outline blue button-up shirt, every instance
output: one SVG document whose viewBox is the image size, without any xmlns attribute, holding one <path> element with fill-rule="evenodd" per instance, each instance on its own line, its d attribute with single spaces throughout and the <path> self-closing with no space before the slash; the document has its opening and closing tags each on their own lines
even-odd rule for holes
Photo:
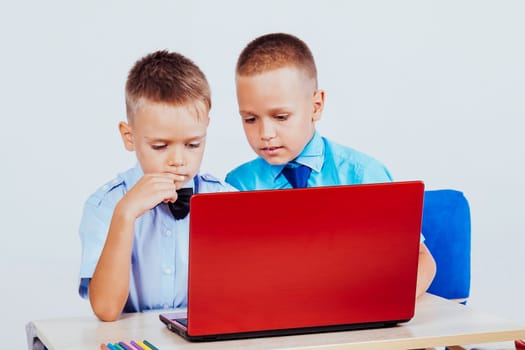
<svg viewBox="0 0 525 350">
<path fill-rule="evenodd" d="M 389 182 L 393 179 L 385 166 L 378 161 L 360 152 L 348 147 L 337 144 L 323 137 L 316 131 L 313 137 L 294 161 L 312 168 L 306 187 L 354 184 Z M 272 189 L 290 188 L 291 186 L 281 171 L 285 165 L 272 165 L 259 157 L 240 166 L 228 173 L 225 181 L 241 190 Z"/>
<path fill-rule="evenodd" d="M 130 283 L 129 295 L 124 312 L 133 312 L 154 309 L 187 307 L 188 263 L 189 215 L 180 220 L 175 220 L 167 205 L 162 203 L 147 212 L 135 221 L 134 240 L 131 260 Z M 92 276 L 104 245 L 115 206 L 124 195 L 144 175 L 139 165 L 120 174 L 89 197 L 85 204 L 79 231 L 82 245 L 82 251 L 80 271 L 80 295 L 86 298 L 89 281 Z M 210 175 L 198 175 L 184 186 L 193 188 L 197 193 L 236 191 L 237 190 Z"/>
</svg>

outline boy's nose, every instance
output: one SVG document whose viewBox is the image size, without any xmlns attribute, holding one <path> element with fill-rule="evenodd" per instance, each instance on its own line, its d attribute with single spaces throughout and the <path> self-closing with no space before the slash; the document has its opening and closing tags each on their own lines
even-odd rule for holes
<svg viewBox="0 0 525 350">
<path fill-rule="evenodd" d="M 184 160 L 181 153 L 179 152 L 173 152 L 168 159 L 168 165 L 171 166 L 179 167 L 184 165 Z"/>
<path fill-rule="evenodd" d="M 267 122 L 263 122 L 262 124 L 261 122 L 261 127 L 260 131 L 261 139 L 265 141 L 269 140 L 275 137 L 275 129 L 272 124 L 273 123 Z"/>
</svg>

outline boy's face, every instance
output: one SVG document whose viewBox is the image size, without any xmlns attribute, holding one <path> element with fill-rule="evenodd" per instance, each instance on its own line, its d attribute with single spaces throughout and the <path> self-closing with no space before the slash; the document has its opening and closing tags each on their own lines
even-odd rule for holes
<svg viewBox="0 0 525 350">
<path fill-rule="evenodd" d="M 126 149 L 130 151 L 135 151 L 138 161 L 144 173 L 171 173 L 185 178 L 176 184 L 177 189 L 196 175 L 199 170 L 204 152 L 207 128 L 209 121 L 206 108 L 193 104 L 177 106 L 157 103 L 143 102 L 131 118 L 129 123 L 121 122 L 119 127 Z"/>
<path fill-rule="evenodd" d="M 237 76 L 236 81 L 239 110 L 248 142 L 254 151 L 269 163 L 275 165 L 284 164 L 296 158 L 312 138 L 315 128 L 315 122 L 320 119 L 324 101 L 324 92 L 316 89 L 314 80 L 308 77 L 299 69 L 292 67 L 286 67 L 251 76 Z"/>
</svg>

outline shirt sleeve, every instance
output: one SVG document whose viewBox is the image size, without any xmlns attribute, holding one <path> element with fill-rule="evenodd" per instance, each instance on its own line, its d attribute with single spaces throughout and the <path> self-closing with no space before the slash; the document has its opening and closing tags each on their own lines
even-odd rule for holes
<svg viewBox="0 0 525 350">
<path fill-rule="evenodd" d="M 371 161 L 367 163 L 363 170 L 362 177 L 362 183 L 376 183 L 389 182 L 393 181 L 391 174 L 385 166 L 379 162 L 375 160 L 371 160 Z"/>
<path fill-rule="evenodd" d="M 105 242 L 115 205 L 122 196 L 118 194 L 119 189 L 113 189 L 111 193 L 103 192 L 99 191 L 92 195 L 85 203 L 79 230 L 82 250 L 80 268 L 79 294 L 83 297 L 87 297 L 87 288 L 96 266 Z"/>
<path fill-rule="evenodd" d="M 232 171 L 226 175 L 225 182 L 230 185 L 236 189 L 241 191 L 246 189 L 243 185 L 241 180 L 243 176 L 239 174 L 239 171 Z"/>
</svg>

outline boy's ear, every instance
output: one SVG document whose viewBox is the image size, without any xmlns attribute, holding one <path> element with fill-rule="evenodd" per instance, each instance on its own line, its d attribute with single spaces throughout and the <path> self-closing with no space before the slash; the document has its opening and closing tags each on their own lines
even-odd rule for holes
<svg viewBox="0 0 525 350">
<path fill-rule="evenodd" d="M 122 121 L 120 122 L 119 123 L 119 131 L 121 135 L 126 150 L 130 151 L 134 151 L 134 146 L 132 129 L 131 126 L 127 123 Z"/>
<path fill-rule="evenodd" d="M 321 119 L 322 112 L 324 107 L 325 94 L 324 90 L 317 90 L 314 92 L 313 99 L 313 115 L 312 117 L 313 121 L 317 121 Z"/>
</svg>

